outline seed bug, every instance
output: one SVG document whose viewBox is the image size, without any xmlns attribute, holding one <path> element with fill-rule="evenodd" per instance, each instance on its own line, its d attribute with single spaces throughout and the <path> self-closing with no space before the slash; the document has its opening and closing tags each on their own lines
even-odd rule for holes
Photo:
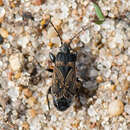
<svg viewBox="0 0 130 130">
<path fill-rule="evenodd" d="M 49 55 L 50 59 L 54 64 L 55 65 L 52 71 L 53 71 L 52 87 L 51 85 L 49 88 L 47 94 L 47 100 L 49 111 L 50 109 L 50 105 L 48 96 L 51 94 L 53 98 L 53 103 L 56 108 L 60 111 L 64 111 L 68 109 L 71 105 L 73 102 L 74 97 L 79 97 L 78 94 L 79 94 L 79 90 L 81 86 L 81 82 L 77 80 L 76 73 L 76 69 L 75 65 L 77 57 L 77 53 L 72 50 L 70 46 L 70 44 L 74 38 L 82 32 L 82 31 L 87 29 L 87 28 L 80 31 L 77 35 L 72 38 L 68 44 L 62 42 L 62 39 L 60 35 L 51 21 L 50 19 L 50 23 L 53 27 L 57 33 L 61 41 L 61 46 L 59 51 L 56 55 L 56 56 L 52 53 L 50 51 Z M 51 70 L 50 71 L 51 73 Z"/>
</svg>

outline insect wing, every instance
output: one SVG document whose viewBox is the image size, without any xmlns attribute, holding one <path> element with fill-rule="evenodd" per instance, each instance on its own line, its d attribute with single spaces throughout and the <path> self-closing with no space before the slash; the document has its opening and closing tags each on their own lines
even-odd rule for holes
<svg viewBox="0 0 130 130">
<path fill-rule="evenodd" d="M 54 79 L 60 81 L 58 82 L 63 83 L 64 82 L 64 78 L 60 70 L 56 67 L 54 69 Z M 57 82 L 57 81 L 56 80 L 56 82 Z"/>
<path fill-rule="evenodd" d="M 68 85 L 71 83 L 74 84 L 74 82 L 75 74 L 73 69 L 71 69 L 68 73 L 65 80 L 65 84 Z M 71 86 L 72 86 L 72 85 L 71 84 Z"/>
<path fill-rule="evenodd" d="M 65 81 L 66 91 L 67 89 L 66 95 L 68 92 L 69 95 L 67 96 L 74 96 L 75 94 L 75 71 L 72 69 L 71 69 L 68 74 Z"/>
<path fill-rule="evenodd" d="M 54 76 L 53 83 L 54 87 L 53 85 L 52 90 L 53 95 L 57 97 L 58 98 L 60 98 L 63 94 L 61 93 L 63 93 L 64 79 L 64 78 L 60 70 L 56 67 L 54 69 Z"/>
</svg>

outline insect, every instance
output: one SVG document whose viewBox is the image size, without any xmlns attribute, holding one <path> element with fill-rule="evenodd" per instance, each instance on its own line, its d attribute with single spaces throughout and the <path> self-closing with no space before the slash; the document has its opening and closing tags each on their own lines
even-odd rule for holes
<svg viewBox="0 0 130 130">
<path fill-rule="evenodd" d="M 52 22 L 50 20 L 51 25 L 53 26 L 59 37 L 61 41 L 61 46 L 59 51 L 56 55 L 56 56 L 52 53 L 50 51 L 49 56 L 51 61 L 53 62 L 55 66 L 54 65 L 53 73 L 52 86 L 49 87 L 47 94 L 47 99 L 48 107 L 50 110 L 50 105 L 48 96 L 51 94 L 53 98 L 53 103 L 56 108 L 60 111 L 64 111 L 68 109 L 71 105 L 73 103 L 74 97 L 78 97 L 79 99 L 79 90 L 81 86 L 81 82 L 77 80 L 76 73 L 76 69 L 75 65 L 77 57 L 76 51 L 75 53 L 70 47 L 70 44 L 72 41 L 81 31 L 75 36 L 70 40 L 69 44 L 65 43 L 62 42 L 62 39 L 59 34 Z"/>
</svg>

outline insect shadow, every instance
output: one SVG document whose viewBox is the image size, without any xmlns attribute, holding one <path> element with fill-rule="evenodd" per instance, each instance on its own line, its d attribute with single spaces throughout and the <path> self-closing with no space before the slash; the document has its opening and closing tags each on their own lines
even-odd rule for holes
<svg viewBox="0 0 130 130">
<path fill-rule="evenodd" d="M 98 74 L 97 67 L 96 69 L 96 64 L 95 62 L 96 58 L 91 52 L 89 48 L 90 47 L 85 46 L 79 50 L 77 55 L 78 55 L 76 64 L 77 72 L 77 77 L 79 77 L 82 82 L 82 87 L 80 89 L 79 93 L 80 99 L 80 103 L 81 101 L 80 105 L 76 104 L 78 106 L 74 106 L 78 109 L 83 108 L 81 107 L 85 107 L 86 109 L 86 111 L 89 106 L 90 106 L 92 102 L 88 102 L 88 100 L 92 97 L 96 95 L 96 91 L 98 88 L 98 83 L 96 82 L 96 78 Z"/>
</svg>

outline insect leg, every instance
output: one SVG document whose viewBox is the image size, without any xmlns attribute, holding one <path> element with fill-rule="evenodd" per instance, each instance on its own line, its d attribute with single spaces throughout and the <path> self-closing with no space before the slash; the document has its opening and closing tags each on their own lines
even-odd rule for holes
<svg viewBox="0 0 130 130">
<path fill-rule="evenodd" d="M 50 60 L 54 63 L 55 61 L 55 57 L 53 53 L 49 53 Z"/>
<path fill-rule="evenodd" d="M 50 86 L 47 92 L 47 96 L 46 97 L 49 110 L 50 110 L 50 104 L 49 100 L 48 95 L 51 94 L 51 88 Z"/>
</svg>

